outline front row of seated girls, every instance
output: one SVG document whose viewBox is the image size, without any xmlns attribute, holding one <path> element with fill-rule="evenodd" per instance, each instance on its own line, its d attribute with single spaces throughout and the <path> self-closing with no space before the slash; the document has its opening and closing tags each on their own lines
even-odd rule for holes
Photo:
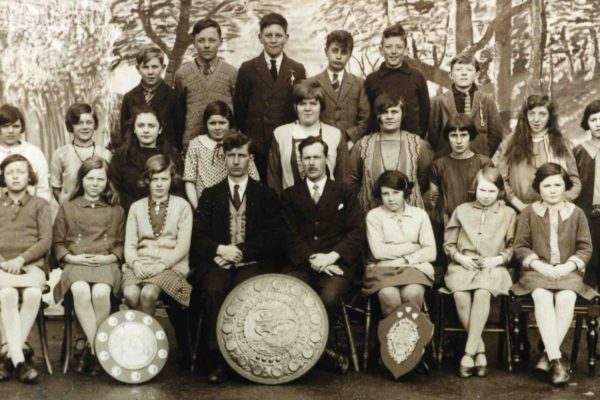
<svg viewBox="0 0 600 400">
<path fill-rule="evenodd" d="M 458 206 L 450 217 L 445 234 L 444 249 L 450 261 L 444 283 L 455 299 L 460 320 L 469 334 L 459 368 L 460 377 L 484 376 L 488 374 L 482 331 L 489 314 L 491 296 L 506 295 L 510 289 L 517 295 L 531 294 L 535 307 L 535 314 L 545 351 L 537 367 L 549 371 L 553 384 L 560 384 L 569 381 L 569 367 L 562 359 L 560 347 L 571 324 L 577 295 L 589 299 L 598 294 L 583 283 L 583 272 L 593 252 L 587 220 L 583 210 L 565 200 L 572 183 L 566 171 L 557 163 L 545 163 L 536 172 L 532 187 L 542 198 L 524 209 L 515 224 L 515 212 L 503 203 L 504 183 L 498 170 L 487 166 L 478 172 L 474 181 L 475 201 Z M 190 303 L 191 286 L 186 279 L 190 269 L 188 259 L 192 230 L 192 207 L 183 199 L 170 194 L 173 182 L 178 179 L 173 163 L 163 154 L 148 158 L 142 184 L 147 185 L 150 195 L 131 205 L 124 234 L 124 212 L 117 202 L 107 162 L 98 157 L 87 158 L 78 173 L 77 188 L 70 201 L 61 206 L 54 228 L 54 254 L 65 271 L 55 293 L 57 299 L 71 291 L 75 310 L 90 345 L 98 325 L 109 314 L 111 297 L 122 291 L 129 307 L 152 313 L 161 294 L 175 303 L 186 306 Z M 0 380 L 8 379 L 15 368 L 17 378 L 24 382 L 34 382 L 39 374 L 31 365 L 31 351 L 26 342 L 40 305 L 44 276 L 44 258 L 51 246 L 51 223 L 47 202 L 27 194 L 27 186 L 36 182 L 28 160 L 19 155 L 11 155 L 0 164 L 2 185 L 6 187 L 0 203 L 0 313 L 6 345 L 1 346 L 5 356 L 0 361 Z M 370 252 L 364 283 L 364 294 L 377 294 L 385 316 L 404 302 L 410 301 L 421 307 L 426 288 L 432 286 L 436 247 L 431 225 L 425 211 L 405 203 L 414 184 L 400 171 L 385 171 L 376 182 L 373 194 L 383 205 L 368 212 L 366 229 Z M 95 374 L 100 372 L 92 348 L 89 344 L 78 368 L 82 373 Z M 514 286 L 506 268 L 513 251 L 521 266 L 521 278 Z M 20 241 L 13 240 L 18 231 Z"/>
</svg>

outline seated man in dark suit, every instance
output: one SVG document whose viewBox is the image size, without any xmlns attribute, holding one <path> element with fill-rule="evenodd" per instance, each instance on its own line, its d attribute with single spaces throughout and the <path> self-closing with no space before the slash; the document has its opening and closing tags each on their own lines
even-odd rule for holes
<svg viewBox="0 0 600 400">
<path fill-rule="evenodd" d="M 283 272 L 303 280 L 318 292 L 327 310 L 331 327 L 335 321 L 340 309 L 343 296 L 350 288 L 365 240 L 364 216 L 355 195 L 347 185 L 342 182 L 330 180 L 326 174 L 327 144 L 319 137 L 309 137 L 300 143 L 299 150 L 306 180 L 286 189 L 282 195 L 283 215 L 286 229 L 284 246 L 290 265 L 284 268 Z M 339 372 L 345 372 L 349 364 L 348 359 L 328 348 L 325 353 L 327 359 Z"/>
<path fill-rule="evenodd" d="M 235 286 L 245 280 L 263 273 L 272 271 L 280 243 L 282 224 L 279 200 L 273 190 L 248 177 L 248 167 L 252 156 L 249 151 L 250 141 L 243 133 L 232 133 L 223 140 L 223 146 L 228 174 L 225 180 L 203 191 L 195 216 L 191 250 L 195 253 L 195 264 L 193 310 L 202 309 L 202 328 L 203 342 L 207 344 L 209 360 L 215 367 L 209 376 L 209 383 L 222 383 L 227 378 L 227 370 L 218 349 L 216 334 L 216 323 L 219 310 L 227 295 Z"/>
</svg>

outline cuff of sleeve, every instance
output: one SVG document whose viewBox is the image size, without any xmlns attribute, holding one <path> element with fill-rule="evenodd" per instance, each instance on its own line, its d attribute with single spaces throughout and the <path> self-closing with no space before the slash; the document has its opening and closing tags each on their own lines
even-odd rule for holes
<svg viewBox="0 0 600 400">
<path fill-rule="evenodd" d="M 577 270 L 583 272 L 585 269 L 585 262 L 582 260 L 577 256 L 573 255 L 574 256 L 569 257 L 567 261 L 570 261 L 576 264 Z"/>
<path fill-rule="evenodd" d="M 55 252 L 55 257 L 58 262 L 60 262 L 66 255 L 71 254 L 66 248 L 62 248 L 64 249 L 57 249 Z"/>
<path fill-rule="evenodd" d="M 29 264 L 33 261 L 31 253 L 28 251 L 26 251 L 24 252 L 17 257 L 21 257 L 25 260 L 25 264 L 23 265 L 27 265 Z"/>
<path fill-rule="evenodd" d="M 406 260 L 408 264 L 417 264 L 418 262 L 418 261 L 414 255 L 405 255 L 404 257 Z"/>
<path fill-rule="evenodd" d="M 118 259 L 117 260 L 116 262 L 120 264 L 124 261 L 123 253 L 117 252 L 113 252 L 109 254 L 116 255 L 114 256 Z"/>
<path fill-rule="evenodd" d="M 539 260 L 539 256 L 537 254 L 533 253 L 526 257 L 522 262 L 523 267 L 527 268 L 531 268 L 531 263 L 536 260 Z"/>
</svg>

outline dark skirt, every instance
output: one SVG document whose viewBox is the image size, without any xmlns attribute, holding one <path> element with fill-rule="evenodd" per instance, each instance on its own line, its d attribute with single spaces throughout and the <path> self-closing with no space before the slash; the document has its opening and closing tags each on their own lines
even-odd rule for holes
<svg viewBox="0 0 600 400">
<path fill-rule="evenodd" d="M 588 300 L 592 299 L 599 295 L 596 291 L 583 283 L 583 275 L 578 272 L 572 272 L 558 280 L 551 279 L 536 271 L 528 269 L 522 272 L 521 276 L 518 282 L 512 286 L 511 290 L 515 295 L 520 296 L 529 294 L 536 289 L 541 288 L 553 291 L 568 290 L 573 291 L 580 296 Z"/>
<path fill-rule="evenodd" d="M 366 296 L 373 294 L 386 287 L 394 287 L 403 286 L 411 284 L 419 284 L 424 286 L 431 287 L 433 282 L 430 278 L 421 271 L 416 268 L 410 267 L 385 267 L 367 266 L 363 282 L 363 286 L 362 294 Z"/>
<path fill-rule="evenodd" d="M 73 282 L 82 281 L 92 284 L 97 283 L 103 283 L 111 286 L 113 295 L 118 296 L 120 292 L 121 282 L 121 274 L 118 262 L 109 264 L 93 267 L 70 264 L 64 264 L 60 282 L 55 286 L 53 294 L 55 302 L 59 302 L 70 289 Z"/>
<path fill-rule="evenodd" d="M 174 270 L 168 269 L 152 277 L 144 279 L 138 279 L 130 268 L 126 264 L 123 267 L 123 276 L 122 287 L 124 288 L 130 285 L 138 285 L 142 286 L 146 284 L 153 284 L 157 286 L 170 297 L 185 307 L 189 306 L 192 288 L 184 276 Z"/>
</svg>

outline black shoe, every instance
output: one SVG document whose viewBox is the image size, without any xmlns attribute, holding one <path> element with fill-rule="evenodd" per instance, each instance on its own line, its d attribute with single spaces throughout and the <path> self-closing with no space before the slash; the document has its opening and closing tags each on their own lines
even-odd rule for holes
<svg viewBox="0 0 600 400">
<path fill-rule="evenodd" d="M 101 374 L 103 369 L 95 355 L 91 355 L 91 357 L 89 361 L 90 363 L 88 366 L 88 374 L 91 376 L 96 376 Z"/>
<path fill-rule="evenodd" d="M 458 373 L 459 377 L 465 379 L 470 377 L 474 374 L 475 368 L 475 366 L 466 366 L 462 364 L 462 359 L 460 365 L 459 363 L 459 368 Z M 462 358 L 466 357 L 470 358 L 474 361 L 474 355 L 469 353 L 465 352 Z"/>
<path fill-rule="evenodd" d="M 227 368 L 222 364 L 219 364 L 208 376 L 208 382 L 215 385 L 224 383 L 228 380 L 229 376 L 229 372 Z"/>
<path fill-rule="evenodd" d="M 23 383 L 35 383 L 37 380 L 39 375 L 36 369 L 31 366 L 28 362 L 25 361 L 20 363 L 16 367 L 16 372 L 18 380 Z"/>
<path fill-rule="evenodd" d="M 338 353 L 330 348 L 326 348 L 323 354 L 323 357 L 325 362 L 329 368 L 338 373 L 343 374 L 347 372 L 349 368 L 349 359 L 344 355 Z"/>
<path fill-rule="evenodd" d="M 80 357 L 79 362 L 76 368 L 76 372 L 80 374 L 86 374 L 90 373 L 90 371 L 95 359 L 97 363 L 96 357 L 92 353 L 89 343 L 84 349 Z"/>
<path fill-rule="evenodd" d="M 23 354 L 27 362 L 31 363 L 32 360 L 35 353 L 33 349 L 29 343 L 27 342 L 26 342 L 23 348 Z"/>
<path fill-rule="evenodd" d="M 560 385 L 565 384 L 569 381 L 570 377 L 569 373 L 567 369 L 561 359 L 555 359 L 550 361 L 550 369 L 552 384 L 555 385 Z"/>
<path fill-rule="evenodd" d="M 10 358 L 9 357 L 5 357 L 0 360 L 0 382 L 8 380 L 12 375 L 14 368 L 14 367 Z"/>
</svg>

